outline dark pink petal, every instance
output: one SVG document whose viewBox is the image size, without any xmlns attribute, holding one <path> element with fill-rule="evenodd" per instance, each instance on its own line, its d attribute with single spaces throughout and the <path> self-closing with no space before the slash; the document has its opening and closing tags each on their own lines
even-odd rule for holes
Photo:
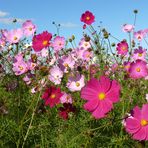
<svg viewBox="0 0 148 148">
<path fill-rule="evenodd" d="M 140 140 L 145 140 L 147 135 L 146 132 L 146 128 L 144 127 L 143 126 L 140 130 L 133 135 L 133 139 Z"/>
<path fill-rule="evenodd" d="M 113 80 L 112 83 L 110 90 L 106 93 L 106 98 L 107 98 L 113 102 L 114 102 L 114 103 L 119 101 L 120 89 L 120 85 L 116 82 L 118 81 Z"/>
<path fill-rule="evenodd" d="M 132 116 L 137 119 L 138 119 L 140 123 L 141 119 L 141 111 L 139 107 L 138 106 L 134 107 L 134 109 L 132 111 Z"/>
<path fill-rule="evenodd" d="M 144 140 L 148 140 L 148 126 L 145 127 L 146 133 L 146 139 Z"/>
<path fill-rule="evenodd" d="M 148 121 L 148 104 L 144 104 L 141 111 L 141 118 L 147 121 Z"/>
<path fill-rule="evenodd" d="M 94 99 L 92 100 L 91 100 L 84 104 L 84 109 L 90 112 L 94 111 L 99 104 L 99 100 L 98 99 Z"/>
<path fill-rule="evenodd" d="M 83 89 L 82 87 L 81 94 L 81 99 L 82 97 L 85 101 L 86 100 L 98 99 L 98 92 L 94 89 L 92 89 L 88 87 L 84 87 Z"/>
<path fill-rule="evenodd" d="M 107 92 L 110 88 L 111 84 L 111 82 L 109 78 L 104 76 L 101 76 L 100 81 L 99 81 L 101 85 L 103 92 Z"/>
<path fill-rule="evenodd" d="M 141 122 L 134 118 L 127 118 L 126 121 L 126 128 L 129 129 L 135 130 L 136 133 L 137 129 L 139 129 L 141 127 L 140 123 Z"/>
<path fill-rule="evenodd" d="M 92 116 L 93 116 L 97 119 L 99 119 L 105 117 L 105 113 L 103 111 L 102 104 L 101 102 L 92 114 Z"/>
</svg>

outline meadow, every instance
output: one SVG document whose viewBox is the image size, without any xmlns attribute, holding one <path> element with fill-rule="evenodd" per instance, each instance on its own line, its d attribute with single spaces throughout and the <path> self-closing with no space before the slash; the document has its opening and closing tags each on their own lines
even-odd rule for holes
<svg viewBox="0 0 148 148">
<path fill-rule="evenodd" d="M 78 44 L 75 40 L 77 36 L 73 35 L 67 39 L 58 33 L 59 25 L 54 22 L 53 23 L 57 28 L 57 32 L 48 32 L 48 30 L 38 33 L 36 26 L 31 20 L 26 20 L 20 28 L 8 30 L 3 28 L 0 33 L 0 148 L 79 148 L 139 148 L 148 147 L 148 89 L 148 53 L 145 46 L 148 46 L 147 38 L 148 32 L 147 28 L 140 30 L 136 30 L 136 16 L 139 10 L 134 10 L 133 14 L 135 18 L 133 24 L 123 24 L 122 29 L 124 34 L 128 35 L 128 39 L 120 39 L 109 32 L 101 25 L 96 28 L 93 26 L 95 22 L 95 15 L 88 10 L 79 16 L 82 23 L 82 32 L 84 32 L 82 38 Z"/>
</svg>

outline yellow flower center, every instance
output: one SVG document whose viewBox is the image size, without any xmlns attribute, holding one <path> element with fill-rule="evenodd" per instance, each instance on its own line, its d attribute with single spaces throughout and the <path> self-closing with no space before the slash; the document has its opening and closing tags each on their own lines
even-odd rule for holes
<svg viewBox="0 0 148 148">
<path fill-rule="evenodd" d="M 139 53 L 138 56 L 141 57 L 142 57 L 142 53 Z"/>
<path fill-rule="evenodd" d="M 15 40 L 19 39 L 15 36 L 14 39 Z"/>
<path fill-rule="evenodd" d="M 122 46 L 122 49 L 123 51 L 127 49 L 126 48 L 125 46 Z"/>
<path fill-rule="evenodd" d="M 141 125 L 144 126 L 148 125 L 148 121 L 144 120 L 143 118 L 141 121 Z"/>
<path fill-rule="evenodd" d="M 19 69 L 21 70 L 25 69 L 21 66 L 19 66 Z"/>
<path fill-rule="evenodd" d="M 140 68 L 136 68 L 136 71 L 139 72 L 142 70 Z"/>
<path fill-rule="evenodd" d="M 56 95 L 54 94 L 53 93 L 50 97 L 51 99 L 55 99 Z"/>
<path fill-rule="evenodd" d="M 29 31 L 32 31 L 32 27 L 31 28 L 30 26 Z"/>
<path fill-rule="evenodd" d="M 68 67 L 68 64 L 66 63 L 65 62 L 64 67 Z"/>
<path fill-rule="evenodd" d="M 99 93 L 98 96 L 99 100 L 104 100 L 106 96 L 105 93 Z"/>
<path fill-rule="evenodd" d="M 46 39 L 44 42 L 43 40 L 43 44 L 45 47 L 48 43 L 48 41 Z"/>
<path fill-rule="evenodd" d="M 85 48 L 87 45 L 88 47 L 88 43 L 84 43 Z"/>
<path fill-rule="evenodd" d="M 86 20 L 90 20 L 90 17 L 88 16 L 87 15 Z"/>
<path fill-rule="evenodd" d="M 78 82 L 76 82 L 76 86 L 79 87 L 80 85 L 80 83 Z"/>
</svg>

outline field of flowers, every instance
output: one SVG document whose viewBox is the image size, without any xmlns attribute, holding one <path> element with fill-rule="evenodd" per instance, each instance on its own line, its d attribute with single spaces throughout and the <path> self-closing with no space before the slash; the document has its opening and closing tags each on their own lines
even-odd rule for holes
<svg viewBox="0 0 148 148">
<path fill-rule="evenodd" d="M 136 30 L 136 16 L 138 11 L 134 10 L 135 19 L 133 24 L 124 24 L 121 29 L 129 37 L 126 39 L 119 39 L 115 37 L 104 28 L 102 26 L 94 27 L 95 17 L 93 13 L 89 11 L 84 12 L 80 18 L 82 25 L 83 36 L 79 43 L 76 43 L 74 34 L 68 40 L 57 32 L 56 34 L 46 31 L 38 33 L 35 24 L 30 20 L 25 21 L 20 28 L 9 30 L 1 30 L 0 35 L 0 148 L 79 148 L 107 148 L 105 147 L 133 148 L 148 147 L 148 114 L 148 53 L 141 43 L 148 46 L 147 37 L 148 29 Z M 59 27 L 54 21 L 53 25 Z"/>
</svg>

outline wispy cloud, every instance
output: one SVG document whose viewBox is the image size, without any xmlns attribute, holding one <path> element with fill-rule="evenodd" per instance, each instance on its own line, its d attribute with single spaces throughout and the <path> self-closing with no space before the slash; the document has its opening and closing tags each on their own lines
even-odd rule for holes
<svg viewBox="0 0 148 148">
<path fill-rule="evenodd" d="M 68 23 L 63 23 L 59 24 L 62 26 L 60 27 L 70 28 L 74 28 L 79 27 L 79 25 L 71 22 L 66 22 Z"/>
<path fill-rule="evenodd" d="M 13 24 L 14 20 L 17 20 L 17 23 L 22 23 L 27 19 L 15 18 L 0 18 L 0 23 L 5 24 Z"/>
<path fill-rule="evenodd" d="M 4 17 L 8 15 L 10 14 L 7 12 L 5 12 L 0 10 L 0 17 Z"/>
</svg>

